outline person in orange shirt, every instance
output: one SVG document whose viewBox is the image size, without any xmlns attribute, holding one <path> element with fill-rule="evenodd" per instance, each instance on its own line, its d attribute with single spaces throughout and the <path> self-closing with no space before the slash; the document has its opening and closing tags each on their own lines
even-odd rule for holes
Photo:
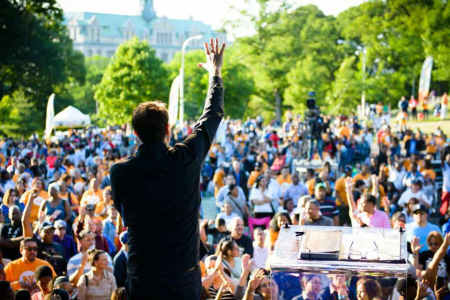
<svg viewBox="0 0 450 300">
<path fill-rule="evenodd" d="M 14 290 L 23 289 L 30 291 L 30 293 L 37 289 L 34 273 L 38 267 L 45 265 L 49 267 L 52 271 L 53 277 L 57 276 L 52 266 L 47 261 L 37 258 L 38 246 L 37 242 L 31 238 L 26 238 L 20 242 L 20 250 L 22 257 L 9 263 L 4 269 L 6 277 L 6 281 L 10 282 L 11 286 Z"/>
<path fill-rule="evenodd" d="M 366 164 L 363 164 L 361 170 L 361 172 L 354 176 L 353 181 L 354 185 L 358 180 L 361 180 L 365 182 L 366 186 L 370 185 L 369 184 L 370 174 L 370 166 Z"/>
<path fill-rule="evenodd" d="M 262 173 L 262 166 L 260 162 L 256 162 L 255 165 L 254 170 L 251 172 L 247 182 L 247 186 L 250 190 L 251 189 L 256 181 L 256 180 Z"/>
<path fill-rule="evenodd" d="M 346 126 L 344 122 L 342 122 L 338 133 L 339 137 L 349 139 L 350 135 L 350 129 Z"/>
<path fill-rule="evenodd" d="M 315 185 L 315 173 L 313 169 L 307 169 L 306 178 L 306 185 L 308 189 L 309 194 L 312 196 L 314 195 Z"/>
<path fill-rule="evenodd" d="M 98 179 L 94 177 L 90 180 L 89 189 L 86 191 L 84 193 L 81 200 L 81 206 L 85 206 L 88 204 L 97 204 L 104 201 L 103 195 L 102 191 L 99 186 L 100 185 Z"/>
<path fill-rule="evenodd" d="M 339 211 L 340 224 L 344 224 L 351 225 L 351 220 L 349 214 L 348 203 L 348 199 L 346 191 L 346 178 L 352 178 L 352 167 L 348 165 L 349 166 L 345 166 L 343 176 L 336 180 L 335 186 L 336 196 L 336 206 L 338 207 Z"/>
<path fill-rule="evenodd" d="M 283 183 L 292 184 L 292 181 L 291 176 L 289 172 L 289 166 L 284 166 L 282 170 L 281 169 L 281 174 L 277 177 L 277 181 L 280 185 L 280 187 Z"/>
<path fill-rule="evenodd" d="M 30 201 L 32 201 L 30 220 L 33 224 L 36 220 L 37 222 L 39 209 L 44 200 L 48 200 L 49 196 L 47 192 L 44 190 L 44 186 L 43 181 L 37 177 L 32 180 L 32 186 L 31 190 L 26 191 L 22 196 L 20 200 L 25 206 Z"/>
<path fill-rule="evenodd" d="M 224 185 L 224 181 L 225 173 L 223 168 L 222 167 L 218 167 L 213 177 L 214 189 L 214 196 L 217 197 L 219 191 Z"/>
</svg>

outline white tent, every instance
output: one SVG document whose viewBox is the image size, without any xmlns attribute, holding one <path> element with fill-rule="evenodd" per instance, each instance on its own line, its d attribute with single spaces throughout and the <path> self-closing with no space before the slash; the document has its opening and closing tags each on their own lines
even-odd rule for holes
<svg viewBox="0 0 450 300">
<path fill-rule="evenodd" d="M 68 128 L 84 127 L 90 125 L 90 118 L 88 115 L 84 114 L 76 108 L 72 106 L 69 106 L 54 116 L 53 121 L 53 128 L 63 127 Z"/>
</svg>

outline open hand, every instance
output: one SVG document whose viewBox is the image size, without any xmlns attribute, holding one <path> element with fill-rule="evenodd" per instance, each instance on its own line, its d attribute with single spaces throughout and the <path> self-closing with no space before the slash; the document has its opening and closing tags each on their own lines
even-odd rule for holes
<svg viewBox="0 0 450 300">
<path fill-rule="evenodd" d="M 223 54 L 225 47 L 225 43 L 223 43 L 219 49 L 219 42 L 217 38 L 215 40 L 211 38 L 210 44 L 205 42 L 206 63 L 202 63 L 198 66 L 202 67 L 208 71 L 210 75 L 217 76 L 221 76 L 221 70 L 223 62 Z"/>
</svg>

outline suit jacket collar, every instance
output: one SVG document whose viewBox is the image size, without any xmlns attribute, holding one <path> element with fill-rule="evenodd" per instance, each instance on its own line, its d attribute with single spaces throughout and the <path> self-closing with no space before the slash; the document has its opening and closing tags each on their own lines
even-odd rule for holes
<svg viewBox="0 0 450 300">
<path fill-rule="evenodd" d="M 154 158 L 157 158 L 166 153 L 168 149 L 167 145 L 163 142 L 154 142 L 156 143 L 145 144 L 141 144 L 137 152 L 136 157 L 148 157 L 150 156 Z"/>
</svg>

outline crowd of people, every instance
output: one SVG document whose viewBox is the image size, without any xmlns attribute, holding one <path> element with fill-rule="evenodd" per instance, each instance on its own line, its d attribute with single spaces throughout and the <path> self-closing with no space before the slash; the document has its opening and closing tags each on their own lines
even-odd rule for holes
<svg viewBox="0 0 450 300">
<path fill-rule="evenodd" d="M 392 295 L 409 299 L 446 299 L 450 297 L 447 287 L 450 255 L 446 253 L 450 240 L 450 149 L 447 136 L 441 129 L 429 134 L 405 128 L 391 128 L 380 111 L 375 123 L 361 122 L 356 116 L 344 117 L 322 116 L 320 143 L 305 157 L 303 149 L 308 140 L 304 124 L 299 116 L 287 115 L 285 123 L 265 125 L 261 117 L 244 121 L 224 120 L 202 167 L 200 187 L 203 199 L 214 198 L 216 209 L 214 218 L 206 218 L 205 206 L 199 213 L 200 225 L 200 262 L 204 299 L 394 299 Z M 69 130 L 50 141 L 43 141 L 34 136 L 28 140 L 0 139 L 0 225 L 0 299 L 18 299 L 125 299 L 125 286 L 127 281 L 128 233 L 112 200 L 109 170 L 114 163 L 135 153 L 140 143 L 133 133 L 125 128 Z M 268 261 L 275 248 L 280 228 L 285 224 L 370 227 L 405 229 L 409 244 L 411 271 L 406 279 L 385 283 L 384 279 L 368 277 L 352 278 L 340 274 L 325 276 L 306 274 L 291 278 L 278 278 L 269 274 Z M 192 131 L 191 123 L 173 130 L 170 144 L 174 145 Z M 163 225 L 150 230 L 165 230 Z"/>
</svg>

